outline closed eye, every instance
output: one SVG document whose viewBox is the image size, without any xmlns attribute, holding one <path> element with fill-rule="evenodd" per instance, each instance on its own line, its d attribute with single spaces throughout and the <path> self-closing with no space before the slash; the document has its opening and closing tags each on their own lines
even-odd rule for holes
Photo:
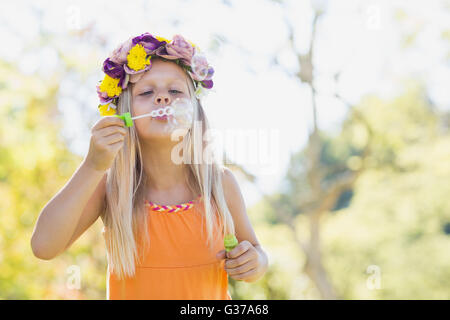
<svg viewBox="0 0 450 320">
<path fill-rule="evenodd" d="M 139 94 L 142 96 L 148 95 L 154 92 L 151 90 L 150 91 L 146 91 L 146 92 Z M 177 90 L 169 90 L 169 92 L 176 92 L 173 94 L 183 93 Z"/>
</svg>

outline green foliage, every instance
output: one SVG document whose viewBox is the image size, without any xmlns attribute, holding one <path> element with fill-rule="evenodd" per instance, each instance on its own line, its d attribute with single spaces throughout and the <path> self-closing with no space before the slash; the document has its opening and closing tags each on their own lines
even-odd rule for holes
<svg viewBox="0 0 450 320">
<path fill-rule="evenodd" d="M 12 66 L 0 64 L 0 74 L 8 76 L 8 82 L 3 79 L 0 91 L 0 116 L 3 120 L 0 129 L 0 210 L 0 299 L 38 299 L 105 298 L 105 278 L 106 271 L 104 245 L 102 241 L 98 224 L 81 238 L 72 249 L 51 261 L 43 261 L 35 258 L 31 250 L 30 242 L 34 225 L 39 213 L 43 207 L 67 181 L 82 160 L 70 152 L 60 136 L 61 127 L 58 121 L 56 97 L 59 81 L 55 78 L 45 84 L 38 76 L 22 74 Z M 67 272 L 70 265 L 78 265 L 81 269 L 81 290 L 70 290 L 66 285 L 70 276 Z"/>
<path fill-rule="evenodd" d="M 375 99 L 367 101 L 368 110 L 373 116 L 370 121 L 377 130 L 376 150 L 382 154 L 385 149 L 391 150 L 396 163 L 401 170 L 392 170 L 392 167 L 386 166 L 367 171 L 358 182 L 351 206 L 328 220 L 323 230 L 326 264 L 332 279 L 345 298 L 418 299 L 450 299 L 449 285 L 450 255 L 448 251 L 450 238 L 443 228 L 450 219 L 450 204 L 446 198 L 450 191 L 450 135 L 446 132 L 439 132 L 438 117 L 427 103 L 421 91 L 416 88 L 389 103 Z M 366 272 L 368 265 L 377 265 L 381 272 L 381 288 L 377 290 L 369 290 L 365 283 L 369 276 Z M 381 111 L 375 114 L 377 108 Z"/>
<path fill-rule="evenodd" d="M 450 235 L 445 231 L 450 222 L 450 203 L 447 198 L 450 193 L 450 137 L 447 127 L 440 123 L 443 118 L 430 104 L 422 87 L 410 82 L 404 93 L 391 101 L 385 101 L 376 97 L 366 97 L 357 108 L 367 121 L 371 131 L 371 137 L 359 118 L 351 114 L 345 123 L 340 134 L 335 137 L 327 137 L 323 133 L 324 147 L 321 153 L 321 161 L 328 167 L 349 170 L 359 167 L 361 162 L 348 160 L 360 156 L 360 152 L 368 143 L 371 151 L 367 160 L 368 166 L 357 181 L 347 205 L 322 220 L 321 234 L 322 242 L 322 256 L 328 276 L 340 298 L 351 299 L 450 299 Z M 303 192 L 308 192 L 308 186 L 305 178 L 304 149 L 293 156 L 283 193 L 271 196 L 284 206 L 284 210 L 296 215 L 297 236 L 285 226 L 276 221 L 275 209 L 263 201 L 249 210 L 257 235 L 270 257 L 270 271 L 255 284 L 232 284 L 234 292 L 238 298 L 252 298 L 252 293 L 270 299 L 300 299 L 320 297 L 302 270 L 305 260 L 304 254 L 296 243 L 295 238 L 306 240 L 309 232 L 307 218 L 295 211 Z M 373 285 L 375 277 L 374 268 L 379 271 L 380 288 Z M 333 174 L 325 178 L 333 180 Z"/>
</svg>

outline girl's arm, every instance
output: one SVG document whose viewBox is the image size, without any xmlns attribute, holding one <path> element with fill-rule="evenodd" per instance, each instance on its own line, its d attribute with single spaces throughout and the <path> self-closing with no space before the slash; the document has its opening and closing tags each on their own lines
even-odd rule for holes
<svg viewBox="0 0 450 320">
<path fill-rule="evenodd" d="M 245 203 L 236 178 L 230 169 L 224 167 L 223 178 L 224 195 L 226 199 L 227 205 L 234 220 L 236 237 L 239 243 L 234 249 L 227 253 L 223 250 L 218 253 L 219 259 L 228 258 L 225 264 L 228 275 L 236 280 L 242 280 L 248 282 L 252 282 L 257 280 L 263 276 L 268 267 L 268 259 L 267 255 L 260 244 L 253 229 L 246 212 Z"/>
<path fill-rule="evenodd" d="M 37 258 L 48 260 L 53 258 L 65 251 L 84 231 L 96 221 L 103 209 L 107 175 L 105 170 L 97 170 L 92 167 L 84 160 L 68 182 L 45 206 L 40 213 L 31 240 L 31 246 L 34 254 Z"/>
<path fill-rule="evenodd" d="M 91 130 L 92 135 L 90 141 L 89 152 L 77 170 L 66 185 L 50 200 L 42 210 L 37 221 L 31 240 L 31 245 L 34 255 L 39 258 L 48 260 L 54 258 L 65 250 L 91 225 L 96 221 L 104 208 L 104 203 L 106 192 L 106 185 L 107 171 L 111 166 L 117 154 L 124 144 L 124 139 L 128 132 L 124 127 L 124 121 L 117 117 L 105 116 L 98 120 Z"/>
</svg>

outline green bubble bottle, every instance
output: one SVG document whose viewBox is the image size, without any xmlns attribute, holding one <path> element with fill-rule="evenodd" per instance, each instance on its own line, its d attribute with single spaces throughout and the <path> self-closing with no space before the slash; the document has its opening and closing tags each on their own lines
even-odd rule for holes
<svg viewBox="0 0 450 320">
<path fill-rule="evenodd" d="M 226 252 L 228 252 L 232 250 L 232 249 L 238 245 L 238 241 L 235 236 L 234 234 L 227 234 L 224 238 L 224 245 Z"/>
</svg>

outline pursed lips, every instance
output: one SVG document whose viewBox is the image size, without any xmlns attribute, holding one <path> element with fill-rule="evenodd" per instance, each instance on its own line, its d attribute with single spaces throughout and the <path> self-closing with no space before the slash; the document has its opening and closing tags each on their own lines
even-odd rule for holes
<svg viewBox="0 0 450 320">
<path fill-rule="evenodd" d="M 168 118 L 168 116 L 166 115 L 159 115 L 153 118 L 156 118 L 154 119 L 163 120 L 167 120 Z M 164 106 L 162 107 L 161 107 L 157 109 L 153 110 L 156 111 L 163 110 L 168 106 Z"/>
</svg>

